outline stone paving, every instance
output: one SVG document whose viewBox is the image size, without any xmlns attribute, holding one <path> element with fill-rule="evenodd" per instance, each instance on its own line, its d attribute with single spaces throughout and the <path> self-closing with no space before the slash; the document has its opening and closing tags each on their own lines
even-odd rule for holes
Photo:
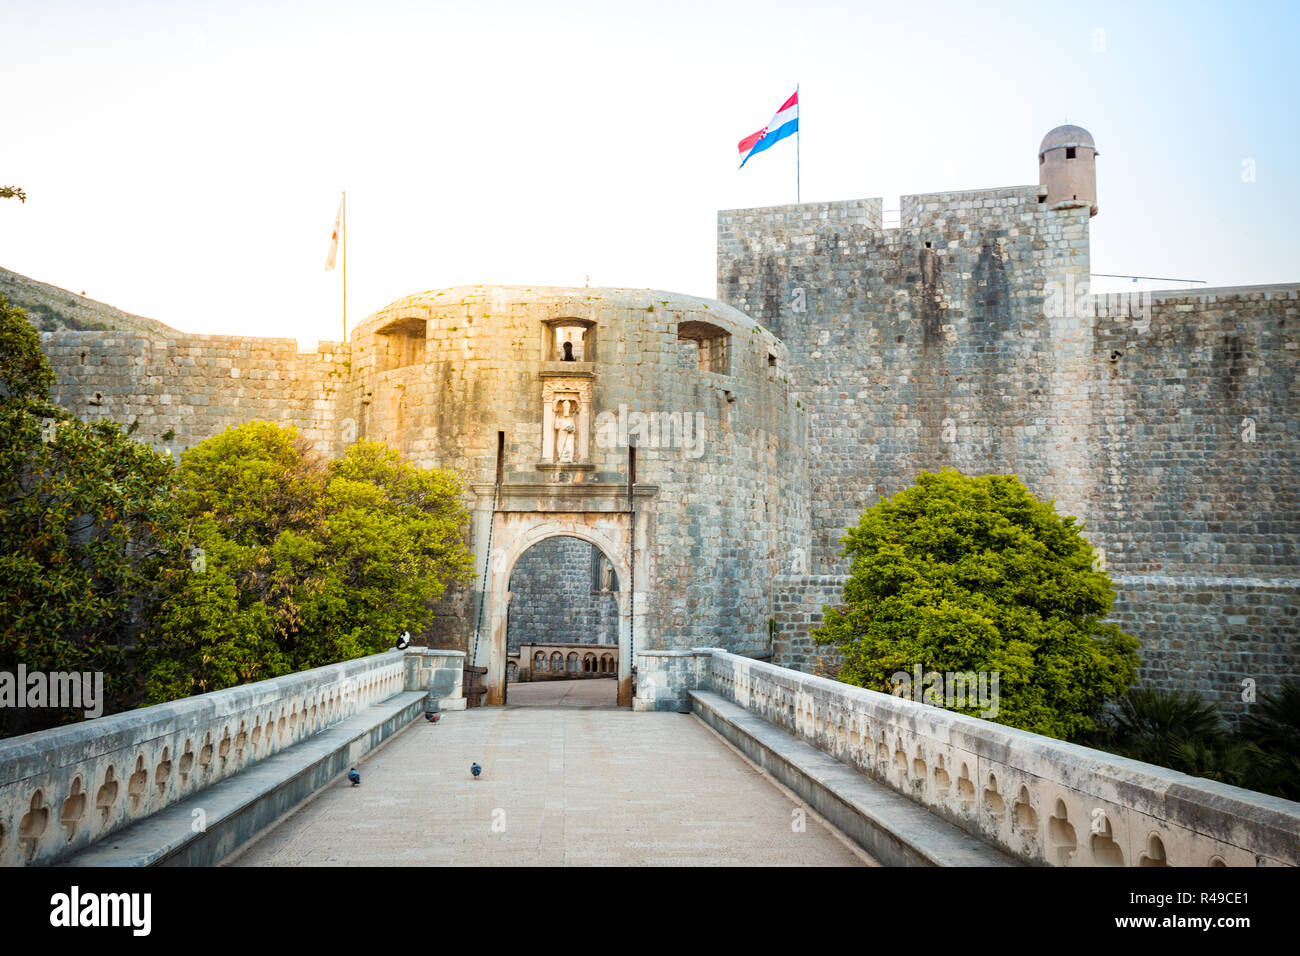
<svg viewBox="0 0 1300 956">
<path fill-rule="evenodd" d="M 354 789 L 342 778 L 230 861 L 229 865 L 871 865 L 875 862 L 691 715 L 636 712 L 610 707 L 614 681 L 590 680 L 510 685 L 511 705 L 445 713 L 436 726 L 420 720 L 358 766 L 363 782 Z M 476 782 L 468 769 L 476 760 L 485 770 Z"/>
<path fill-rule="evenodd" d="M 542 682 L 512 683 L 508 685 L 507 699 L 510 706 L 573 707 L 592 708 L 617 708 L 617 680 L 601 678 Z"/>
</svg>

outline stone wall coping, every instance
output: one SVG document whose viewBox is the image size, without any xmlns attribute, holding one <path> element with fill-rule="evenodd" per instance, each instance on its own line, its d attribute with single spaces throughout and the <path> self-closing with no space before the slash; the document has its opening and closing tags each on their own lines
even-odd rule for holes
<svg viewBox="0 0 1300 956">
<path fill-rule="evenodd" d="M 1250 591 L 1262 589 L 1291 590 L 1300 589 L 1300 577 L 1269 577 L 1226 575 L 1187 575 L 1139 574 L 1111 574 L 1111 582 L 1117 586 L 1135 588 L 1147 585 L 1159 587 L 1182 587 L 1191 588 L 1224 587 Z"/>
<path fill-rule="evenodd" d="M 403 651 L 393 650 L 383 653 L 194 696 L 0 740 L 0 787 L 52 769 L 52 753 L 72 752 L 78 763 L 129 748 L 138 742 L 164 736 L 192 723 L 205 725 L 279 701 L 307 689 L 342 681 L 402 662 Z"/>
<path fill-rule="evenodd" d="M 940 191 L 900 195 L 900 207 L 909 199 L 924 200 L 936 197 L 943 197 L 948 200 L 961 201 L 976 198 L 989 199 L 1023 197 L 1035 199 L 1043 188 L 1040 184 L 1009 186 L 962 190 Z"/>
<path fill-rule="evenodd" d="M 798 210 L 807 211 L 869 209 L 883 205 L 883 197 L 867 197 L 858 199 L 774 205 L 755 207 L 740 207 L 729 209 L 718 210 L 717 215 L 720 219 L 725 216 L 744 215 L 759 215 L 771 213 L 788 213 Z"/>
<path fill-rule="evenodd" d="M 908 200 L 931 200 L 942 196 L 946 202 L 971 200 L 975 198 L 986 199 L 1013 198 L 1017 197 L 1036 198 L 1042 188 L 1039 184 L 1022 185 L 963 190 L 939 191 L 900 195 L 900 207 L 907 204 Z M 830 210 L 848 210 L 856 208 L 869 208 L 873 204 L 883 205 L 883 197 L 867 197 L 862 199 L 738 208 L 719 210 L 718 217 L 739 215 L 787 214 L 797 210 L 813 211 Z"/>
<path fill-rule="evenodd" d="M 1226 298 L 1233 298 L 1254 295 L 1264 295 L 1272 297 L 1295 298 L 1300 297 L 1300 283 L 1289 283 L 1212 287 L 1200 287 L 1193 289 L 1171 289 L 1149 290 L 1149 293 L 1156 302 L 1172 301 L 1182 299 L 1203 299 L 1210 296 Z M 1113 295 L 1117 293 L 1097 293 L 1098 296 Z"/>
<path fill-rule="evenodd" d="M 352 717 L 362 709 L 404 691 L 407 670 L 404 651 L 393 650 L 0 741 L 0 825 L 15 836 L 0 843 L 0 865 L 46 863 L 88 845 L 203 790 Z M 29 834 L 21 832 L 31 813 L 37 821 Z M 67 814 L 70 799 L 80 810 Z M 440 659 L 429 656 L 430 666 Z"/>
<path fill-rule="evenodd" d="M 512 308 L 561 309 L 567 314 L 554 314 L 551 319 L 597 320 L 598 316 L 613 311 L 643 311 L 652 306 L 657 310 L 706 313 L 722 326 L 748 330 L 756 325 L 744 312 L 715 299 L 651 288 L 496 285 L 474 285 L 449 287 L 406 296 L 391 303 L 361 320 L 350 332 L 350 340 L 355 342 L 371 335 L 396 316 L 412 316 L 435 322 L 455 310 L 484 306 L 505 316 Z"/>
<path fill-rule="evenodd" d="M 410 646 L 404 650 L 405 655 L 428 656 L 454 658 L 459 658 L 463 659 L 467 657 L 466 652 L 457 650 L 432 648 L 423 646 Z"/>
<path fill-rule="evenodd" d="M 707 655 L 718 649 L 708 648 L 696 648 L 688 650 L 669 650 L 647 649 L 639 649 L 635 652 L 637 657 L 694 657 L 703 654 Z"/>
</svg>

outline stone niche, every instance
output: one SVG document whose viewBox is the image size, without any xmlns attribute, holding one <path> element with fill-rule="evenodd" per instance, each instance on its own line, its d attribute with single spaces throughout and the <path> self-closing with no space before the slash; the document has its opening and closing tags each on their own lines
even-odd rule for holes
<svg viewBox="0 0 1300 956">
<path fill-rule="evenodd" d="M 542 407 L 542 451 L 540 467 L 544 469 L 583 469 L 590 466 L 591 409 L 594 371 L 596 327 L 589 319 L 561 318 L 543 322 Z"/>
<path fill-rule="evenodd" d="M 542 448 L 542 464 L 546 466 L 585 465 L 590 461 L 592 374 L 576 371 L 571 374 L 543 373 L 542 385 L 543 435 Z"/>
</svg>

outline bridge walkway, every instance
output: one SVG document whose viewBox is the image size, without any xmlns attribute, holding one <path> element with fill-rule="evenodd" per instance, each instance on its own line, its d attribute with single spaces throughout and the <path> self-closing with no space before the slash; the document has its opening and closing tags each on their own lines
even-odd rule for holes
<svg viewBox="0 0 1300 956">
<path fill-rule="evenodd" d="M 353 788 L 342 778 L 227 860 L 227 865 L 875 865 L 872 859 L 693 716 L 675 713 L 637 713 L 612 707 L 614 681 L 585 680 L 510 685 L 510 705 L 446 713 L 436 725 L 419 720 L 361 763 L 362 785 Z M 479 781 L 470 776 L 473 761 L 485 768 Z"/>
</svg>

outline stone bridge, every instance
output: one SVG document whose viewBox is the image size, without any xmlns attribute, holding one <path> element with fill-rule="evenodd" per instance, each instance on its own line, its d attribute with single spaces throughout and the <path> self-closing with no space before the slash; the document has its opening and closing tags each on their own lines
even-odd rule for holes
<svg viewBox="0 0 1300 956">
<path fill-rule="evenodd" d="M 0 742 L 0 864 L 11 865 L 389 864 L 801 864 L 1131 866 L 1294 866 L 1300 863 L 1300 805 L 709 648 L 638 652 L 634 706 L 616 707 L 614 680 L 531 684 L 511 689 L 509 706 L 463 709 L 460 652 L 411 647 Z M 439 721 L 423 719 L 430 700 L 438 701 Z M 344 776 L 355 765 L 363 785 L 351 788 Z M 477 781 L 468 772 L 472 761 L 484 767 Z"/>
</svg>

